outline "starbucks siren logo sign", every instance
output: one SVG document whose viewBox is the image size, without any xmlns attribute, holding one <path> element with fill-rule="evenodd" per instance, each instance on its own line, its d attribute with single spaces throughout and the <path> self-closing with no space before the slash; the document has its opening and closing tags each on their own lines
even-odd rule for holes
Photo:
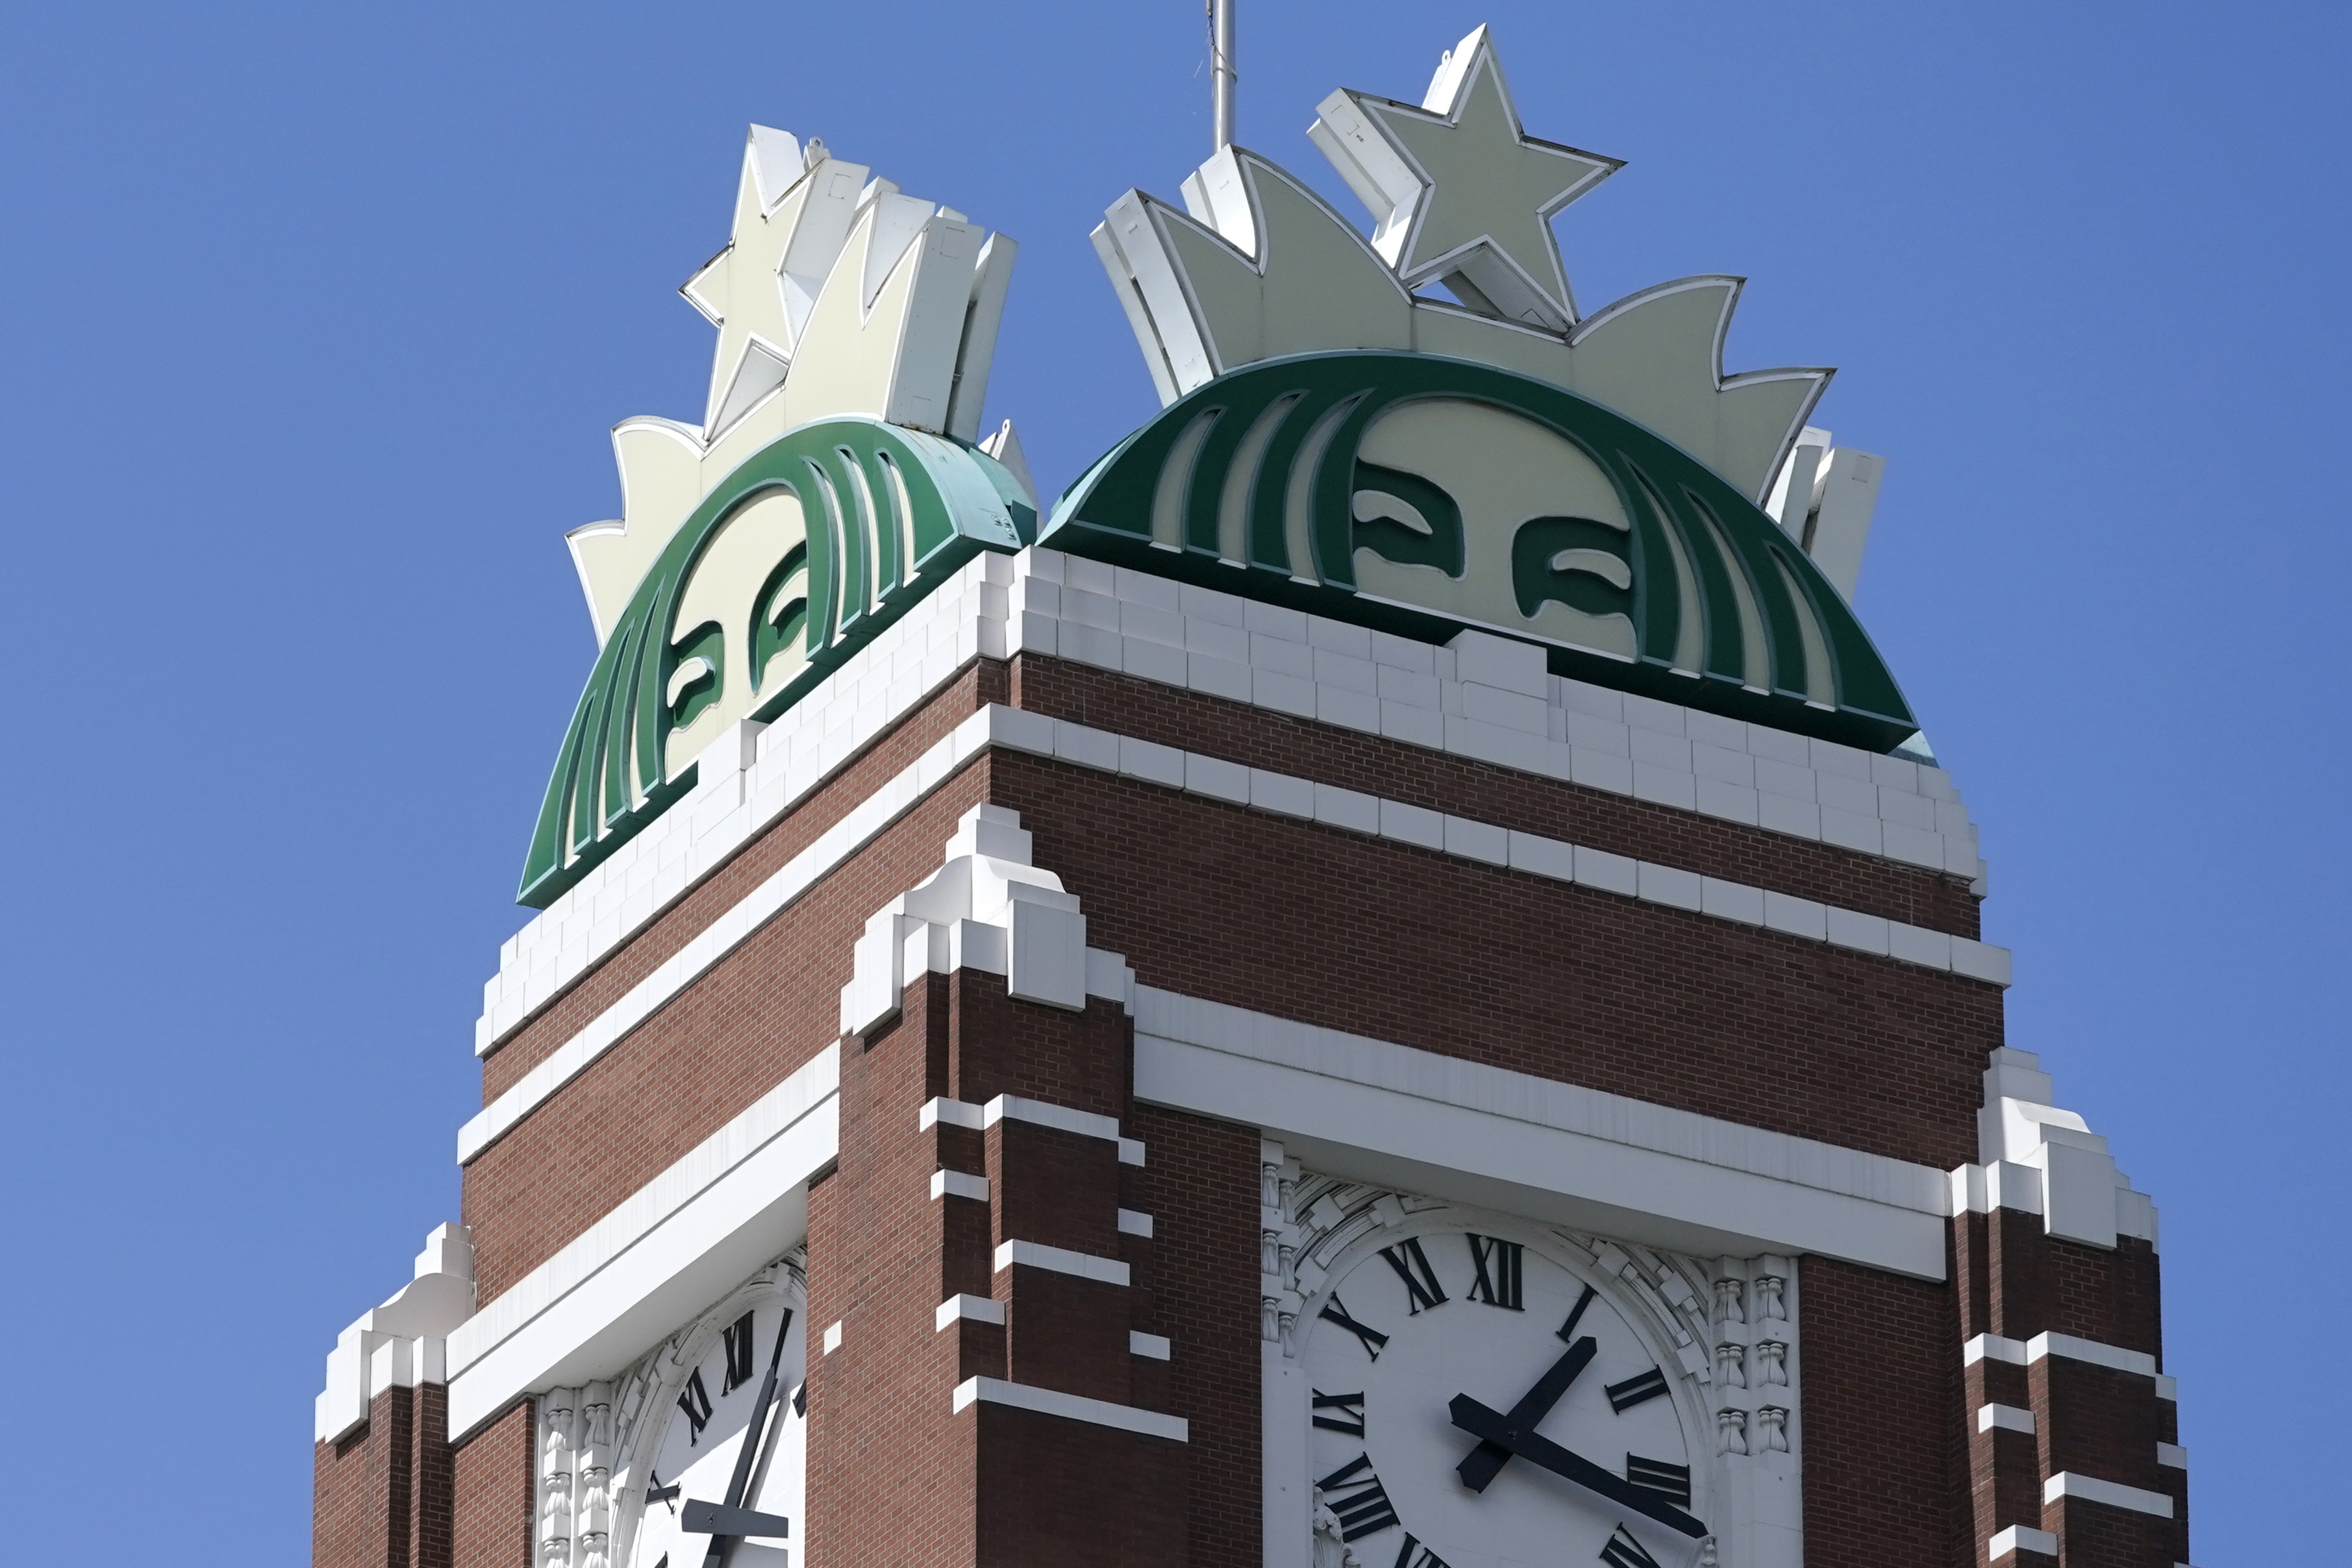
<svg viewBox="0 0 2352 1568">
<path fill-rule="evenodd" d="M 1234 146 L 1223 149 L 1183 184 L 1184 211 L 1131 191 L 1094 235 L 1167 408 L 1063 496 L 1041 542 L 1441 643 L 1470 625 L 1544 645 L 1557 672 L 1884 752 L 1918 731 L 1901 693 L 1845 601 L 1853 583 L 1823 571 L 1824 546 L 1858 567 L 1861 515 L 1822 481 L 1862 471 L 1874 497 L 1877 460 L 1837 453 L 1805 423 L 1832 372 L 1804 368 L 1723 376 L 1720 351 L 1741 280 L 1712 276 L 1662 284 L 1580 319 L 1548 219 L 1621 166 L 1616 161 L 1526 136 L 1485 27 L 1447 54 L 1420 107 L 1344 90 L 1327 99 L 1309 134 L 1378 220 L 1370 239 L 1273 162 Z"/>
<path fill-rule="evenodd" d="M 1093 235 L 1165 406 L 1059 497 L 1042 543 L 1441 643 L 1470 626 L 1541 645 L 1558 673 L 1877 750 L 1923 747 L 1907 704 L 1848 606 L 1880 466 L 1805 423 L 1832 372 L 1801 368 L 1723 375 L 1721 347 L 1742 283 L 1727 276 L 1678 279 L 1580 317 L 1549 220 L 1619 168 L 1617 161 L 1527 136 L 1484 27 L 1446 55 L 1420 106 L 1342 90 L 1326 99 L 1309 133 L 1375 217 L 1370 238 L 1272 161 L 1227 145 L 1183 183 L 1183 210 L 1131 191 Z M 730 242 L 682 290 L 720 333 L 702 423 L 633 418 L 614 430 L 625 517 L 576 530 L 569 540 L 602 648 L 562 746 L 528 854 L 520 901 L 542 907 L 692 785 L 695 757 L 735 718 L 772 719 L 973 553 L 1039 542 L 1039 507 L 1010 421 L 982 444 L 978 425 L 1014 250 L 1012 242 L 776 130 L 751 128 Z"/>
<path fill-rule="evenodd" d="M 569 539 L 602 647 L 560 752 L 528 853 L 520 902 L 542 907 L 692 785 L 694 758 L 737 717 L 772 718 L 978 549 L 1016 550 L 1034 537 L 1037 506 L 1010 421 L 983 444 L 973 444 L 1015 246 L 830 154 L 822 142 L 753 126 L 744 157 L 731 241 L 682 291 L 720 330 L 704 423 L 641 417 L 614 428 L 625 516 L 573 531 Z"/>
</svg>

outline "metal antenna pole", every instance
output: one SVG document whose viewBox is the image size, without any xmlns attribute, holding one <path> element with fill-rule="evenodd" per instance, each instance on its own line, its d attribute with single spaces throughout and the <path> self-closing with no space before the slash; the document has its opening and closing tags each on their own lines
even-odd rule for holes
<svg viewBox="0 0 2352 1568">
<path fill-rule="evenodd" d="M 1214 149 L 1221 151 L 1234 141 L 1234 0 L 1208 0 L 1212 25 L 1213 114 Z"/>
</svg>

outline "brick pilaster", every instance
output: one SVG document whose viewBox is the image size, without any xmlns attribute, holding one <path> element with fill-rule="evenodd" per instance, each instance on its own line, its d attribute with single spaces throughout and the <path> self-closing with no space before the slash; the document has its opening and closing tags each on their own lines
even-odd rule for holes
<svg viewBox="0 0 2352 1568">
<path fill-rule="evenodd" d="M 2028 1350 L 2037 1335 L 2057 1335 L 2161 1361 L 2158 1260 L 2149 1242 L 2125 1236 L 2112 1250 L 2051 1237 L 2040 1215 L 1998 1207 L 1954 1219 L 1954 1288 L 1960 1310 L 1962 1343 L 1989 1335 L 1964 1374 L 1970 1508 L 1976 1562 L 1986 1562 L 1990 1542 L 2013 1526 L 2053 1536 L 2055 1554 L 2020 1548 L 2014 1568 L 2062 1563 L 2070 1568 L 2165 1568 L 2189 1560 L 2186 1471 L 2160 1464 L 2158 1444 L 2173 1441 L 2177 1415 L 2154 1375 L 2053 1350 L 2036 1356 Z M 2054 1477 L 2084 1477 L 2170 1498 L 2171 1518 L 2093 1498 L 2048 1495 Z"/>
</svg>

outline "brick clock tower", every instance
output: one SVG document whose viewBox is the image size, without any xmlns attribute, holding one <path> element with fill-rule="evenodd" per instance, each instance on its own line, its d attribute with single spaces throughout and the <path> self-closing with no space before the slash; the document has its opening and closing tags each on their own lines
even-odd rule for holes
<svg viewBox="0 0 2352 1568">
<path fill-rule="evenodd" d="M 982 441 L 979 418 L 1015 247 L 812 141 L 751 129 L 728 247 L 684 287 L 720 336 L 705 418 L 616 426 L 625 515 L 569 537 L 602 648 L 557 757 L 521 878 L 532 918 L 502 949 L 476 1034 L 484 1105 L 457 1133 L 464 1220 L 433 1232 L 406 1286 L 341 1334 L 316 1408 L 314 1561 L 323 1568 L 1881 1568 L 1885 1563 L 2154 1568 L 2188 1561 L 2185 1461 L 2160 1343 L 2155 1214 L 2032 1057 L 2002 1044 L 2009 954 L 1978 939 L 1987 875 L 1963 800 L 1850 605 L 1882 465 L 1810 423 L 1828 371 L 1721 371 L 1736 277 L 1677 279 L 1580 316 L 1547 220 L 1619 164 L 1526 134 L 1483 28 L 1448 53 L 1421 104 L 1337 91 L 1309 133 L 1378 219 L 1370 238 L 1279 165 L 1225 145 L 1167 204 L 1130 192 L 1093 236 L 1165 406 L 1045 506 L 1008 421 Z"/>
</svg>

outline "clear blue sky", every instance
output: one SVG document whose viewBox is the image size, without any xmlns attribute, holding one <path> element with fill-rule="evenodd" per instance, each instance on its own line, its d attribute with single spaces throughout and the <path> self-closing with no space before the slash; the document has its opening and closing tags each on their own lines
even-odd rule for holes
<svg viewBox="0 0 2352 1568">
<path fill-rule="evenodd" d="M 0 532 L 12 808 L 0 864 L 5 1203 L 0 1324 L 16 1353 L 0 1449 L 16 1486 L 5 1559 L 40 1563 L 109 1542 L 205 1564 L 299 1561 L 308 1548 L 310 1401 L 334 1333 L 399 1284 L 427 1227 L 457 1215 L 453 1130 L 478 1102 L 470 1034 L 547 768 L 593 649 L 562 532 L 617 511 L 606 427 L 628 414 L 699 415 L 711 331 L 674 290 L 725 239 L 746 121 L 806 134 L 1023 242 L 990 413 L 1014 416 L 1049 492 L 1153 409 L 1147 377 L 1085 235 L 1130 184 L 1171 196 L 1209 141 L 1199 0 L 973 5 L 31 5 L 0 10 Z M 1558 225 L 1584 305 L 1698 271 L 1749 276 L 1730 366 L 1839 365 L 1821 422 L 1890 463 L 1859 604 L 1981 821 L 1992 880 L 1988 935 L 2017 951 L 2010 1026 L 2162 1209 L 2168 1367 L 2180 1376 L 2200 1564 L 2326 1562 L 2341 1548 L 2332 1308 L 2348 1295 L 2345 1131 L 2347 534 L 2343 517 L 2347 15 L 2334 5 L 1244 4 L 1241 137 L 1353 205 L 1300 133 L 1335 86 L 1417 99 L 1443 47 L 1491 20 L 1530 130 L 1629 161 Z"/>
</svg>

